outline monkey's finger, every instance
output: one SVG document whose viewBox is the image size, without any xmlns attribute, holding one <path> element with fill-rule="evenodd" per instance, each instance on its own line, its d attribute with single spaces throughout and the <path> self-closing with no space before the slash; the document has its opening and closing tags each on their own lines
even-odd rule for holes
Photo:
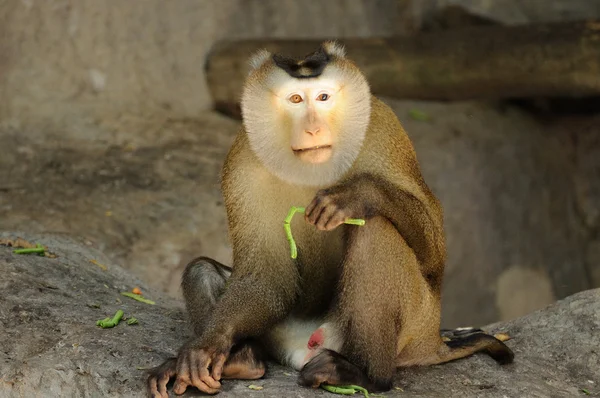
<svg viewBox="0 0 600 398">
<path fill-rule="evenodd" d="M 222 354 L 220 354 L 213 363 L 212 366 L 212 377 L 216 380 L 220 380 L 224 365 L 226 361 L 227 357 L 226 355 Z"/>
<path fill-rule="evenodd" d="M 327 232 L 336 228 L 340 225 L 343 224 L 346 218 L 342 212 L 339 212 L 335 214 L 327 221 L 324 228 Z"/>
<path fill-rule="evenodd" d="M 178 361 L 177 368 L 177 377 L 173 389 L 174 393 L 179 395 L 184 393 L 187 388 L 187 386 L 191 384 L 190 376 L 189 359 L 187 356 L 182 359 L 182 358 Z"/>
<path fill-rule="evenodd" d="M 214 388 L 208 387 L 205 383 L 202 387 L 196 386 L 198 389 L 208 394 L 214 395 L 220 391 L 218 388 Z"/>
<path fill-rule="evenodd" d="M 305 208 L 305 216 L 306 220 L 310 223 L 315 224 L 317 220 L 321 213 L 330 201 L 329 197 L 320 192 L 318 192 L 309 205 Z"/>
<path fill-rule="evenodd" d="M 209 357 L 205 352 L 201 352 L 190 357 L 190 369 L 192 384 L 203 391 L 211 393 L 207 390 L 213 390 L 217 391 L 221 386 L 219 382 L 213 379 L 209 373 L 208 368 L 210 361 Z"/>
<path fill-rule="evenodd" d="M 202 382 L 200 374 L 198 370 L 193 367 L 191 367 L 190 372 L 190 385 L 192 385 L 201 390 L 205 387 L 205 383 Z"/>
<path fill-rule="evenodd" d="M 220 383 L 213 380 L 210 376 L 202 377 L 198 377 L 192 376 L 192 385 L 202 391 L 209 394 L 214 394 L 218 392 L 220 388 Z"/>
<path fill-rule="evenodd" d="M 198 372 L 193 372 L 199 377 L 193 377 L 193 385 L 203 392 L 210 394 L 214 394 L 218 392 L 221 386 L 220 382 L 213 379 L 209 373 L 208 368 L 208 361 L 203 361 L 200 363 L 198 363 L 199 367 Z"/>
<path fill-rule="evenodd" d="M 208 388 L 213 389 L 216 391 L 221 388 L 221 383 L 213 378 L 208 372 L 208 370 L 207 369 L 204 375 L 204 373 L 200 376 L 200 380 L 201 380 L 203 384 L 205 384 Z"/>
<path fill-rule="evenodd" d="M 220 382 L 215 380 L 209 375 L 208 371 L 205 367 L 204 370 L 199 372 L 195 372 L 195 371 L 191 373 L 191 384 L 196 387 L 202 391 L 209 393 L 214 393 L 218 391 L 221 386 Z"/>
<path fill-rule="evenodd" d="M 316 210 L 316 206 L 312 208 L 310 212 L 306 211 L 304 217 L 306 222 L 307 222 L 310 224 L 314 224 L 314 220 L 315 220 L 317 215 L 319 214 L 321 209 L 320 208 L 318 213 Z"/>
<path fill-rule="evenodd" d="M 326 226 L 331 219 L 339 212 L 336 206 L 332 205 L 327 205 L 329 206 L 325 206 L 323 210 L 320 214 L 318 219 L 315 224 L 319 230 L 326 230 Z"/>
<path fill-rule="evenodd" d="M 188 378 L 178 377 L 175 382 L 174 386 L 173 387 L 173 392 L 178 395 L 179 395 L 183 394 L 186 390 L 188 385 L 190 385 L 189 380 Z"/>
<path fill-rule="evenodd" d="M 213 394 L 221 388 L 221 384 L 217 380 L 213 379 L 208 370 L 208 365 L 209 367 L 211 361 L 209 356 L 203 352 L 199 355 L 197 355 L 193 358 L 193 362 L 190 367 L 193 377 L 194 385 L 203 391 Z M 211 392 L 206 389 L 213 390 L 215 391 Z"/>
<path fill-rule="evenodd" d="M 317 197 L 315 197 L 305 209 L 305 218 L 308 222 L 310 216 L 319 202 L 319 198 Z"/>
<path fill-rule="evenodd" d="M 164 398 L 164 396 L 159 390 L 160 387 L 157 383 L 157 378 L 154 376 L 149 378 L 148 383 L 148 389 L 149 395 L 153 398 Z"/>
<path fill-rule="evenodd" d="M 325 210 L 325 206 L 323 206 L 320 204 L 318 204 L 307 217 L 307 221 L 311 224 L 316 225 L 321 216 L 322 212 Z"/>
<path fill-rule="evenodd" d="M 168 398 L 167 385 L 170 379 L 174 374 L 172 372 L 168 372 L 170 373 L 163 374 L 159 377 L 158 382 L 158 394 L 159 392 L 161 398 Z"/>
<path fill-rule="evenodd" d="M 189 383 L 189 377 L 190 371 L 189 362 L 189 358 L 185 357 L 179 359 L 177 365 L 176 372 L 178 381 L 180 380 Z"/>
</svg>

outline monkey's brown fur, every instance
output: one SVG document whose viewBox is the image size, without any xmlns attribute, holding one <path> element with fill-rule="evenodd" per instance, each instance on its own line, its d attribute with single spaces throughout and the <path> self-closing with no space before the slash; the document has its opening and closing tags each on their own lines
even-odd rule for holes
<svg viewBox="0 0 600 398">
<path fill-rule="evenodd" d="M 438 364 L 484 351 L 501 363 L 512 362 L 513 352 L 501 341 L 481 332 L 444 342 L 440 334 L 440 299 L 446 252 L 441 206 L 423 180 L 412 144 L 392 110 L 377 98 L 370 96 L 370 120 L 360 152 L 352 165 L 335 184 L 325 187 L 304 186 L 284 181 L 269 171 L 251 147 L 246 129 L 242 128 L 228 155 L 223 169 L 222 184 L 233 251 L 233 273 L 222 273 L 222 282 L 207 285 L 205 276 L 190 264 L 183 281 L 184 295 L 198 337 L 181 348 L 178 369 L 173 364 L 153 373 L 149 380 L 150 390 L 158 396 L 157 384 L 177 373 L 176 392 L 185 390 L 186 385 L 193 385 L 210 393 L 218 391 L 221 369 L 231 349 L 252 353 L 244 358 L 248 370 L 265 369 L 261 352 L 246 349 L 248 338 L 260 339 L 267 348 L 276 340 L 270 332 L 275 325 L 292 316 L 298 319 L 326 318 L 333 323 L 344 340 L 339 352 L 324 350 L 303 367 L 299 383 L 314 387 L 324 382 L 358 384 L 376 390 L 390 389 L 396 367 Z M 308 204 L 305 220 L 295 219 L 292 226 L 298 249 L 297 260 L 291 259 L 282 223 L 290 207 Z M 364 226 L 341 224 L 346 217 L 367 219 Z M 224 266 L 205 258 L 195 266 L 214 266 L 213 274 Z M 347 60 L 334 57 L 345 68 Z"/>
</svg>

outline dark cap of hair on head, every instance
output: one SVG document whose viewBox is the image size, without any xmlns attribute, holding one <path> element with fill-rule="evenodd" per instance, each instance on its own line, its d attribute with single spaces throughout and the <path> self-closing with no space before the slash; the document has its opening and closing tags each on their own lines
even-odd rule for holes
<svg viewBox="0 0 600 398">
<path fill-rule="evenodd" d="M 321 45 L 317 50 L 305 56 L 304 59 L 299 60 L 279 54 L 273 54 L 273 62 L 292 77 L 301 79 L 304 78 L 313 78 L 321 75 L 325 67 L 330 61 L 331 59 L 329 55 Z"/>
</svg>

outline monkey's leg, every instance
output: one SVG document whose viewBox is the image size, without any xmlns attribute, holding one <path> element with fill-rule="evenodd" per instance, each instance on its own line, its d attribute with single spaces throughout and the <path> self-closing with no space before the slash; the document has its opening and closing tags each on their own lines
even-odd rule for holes
<svg viewBox="0 0 600 398">
<path fill-rule="evenodd" d="M 212 259 L 205 257 L 200 257 L 193 260 L 187 265 L 182 277 L 182 288 L 187 310 L 196 336 L 200 335 L 204 331 L 205 321 L 212 312 L 224 290 L 227 280 L 231 274 L 232 269 Z M 257 379 L 264 375 L 266 367 L 265 356 L 261 347 L 256 341 L 246 340 L 235 345 L 223 368 L 222 379 Z M 148 384 L 148 394 L 153 397 L 168 397 L 167 390 L 167 385 L 170 379 L 176 375 L 177 358 L 169 358 L 161 365 L 149 371 Z"/>
<path fill-rule="evenodd" d="M 201 335 L 204 330 L 205 323 L 225 289 L 227 281 L 232 272 L 232 268 L 208 257 L 199 257 L 188 264 L 182 277 L 182 287 L 188 313 L 197 336 Z M 232 349 L 223 369 L 222 378 L 227 379 L 256 379 L 262 377 L 265 372 L 265 355 L 262 348 L 258 342 L 249 339 L 238 343 Z"/>
<path fill-rule="evenodd" d="M 206 325 L 207 320 L 225 289 L 226 283 L 232 272 L 232 268 L 210 258 L 206 257 L 198 257 L 190 262 L 186 267 L 182 276 L 181 285 L 185 302 L 186 308 L 196 336 L 200 336 L 203 332 Z"/>
<path fill-rule="evenodd" d="M 330 350 L 324 350 L 305 365 L 301 372 L 299 384 L 316 387 L 322 383 L 360 385 L 370 390 L 385 391 L 390 390 L 395 372 L 395 366 L 401 309 L 401 295 L 407 284 L 402 281 L 408 279 L 403 270 L 403 260 L 410 255 L 414 256 L 393 225 L 383 217 L 373 217 L 362 227 L 349 227 L 346 239 L 346 251 L 341 273 L 336 300 L 331 318 L 344 339 L 339 355 Z M 414 275 L 420 275 L 417 266 L 412 266 Z"/>
</svg>

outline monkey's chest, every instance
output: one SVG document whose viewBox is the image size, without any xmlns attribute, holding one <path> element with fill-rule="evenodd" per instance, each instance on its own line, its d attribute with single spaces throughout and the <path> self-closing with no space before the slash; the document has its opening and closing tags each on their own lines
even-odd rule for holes
<svg viewBox="0 0 600 398">
<path fill-rule="evenodd" d="M 312 225 L 305 222 L 304 219 L 299 219 L 300 222 L 293 226 L 294 237 L 296 241 L 298 265 L 303 268 L 308 272 L 315 268 L 319 270 L 330 267 L 337 267 L 342 258 L 343 250 L 343 225 L 332 231 L 321 231 Z"/>
<path fill-rule="evenodd" d="M 343 226 L 339 227 L 332 231 L 321 231 L 306 222 L 303 213 L 296 212 L 290 223 L 291 234 L 296 243 L 298 254 L 298 264 L 309 267 L 314 264 L 334 261 L 341 257 Z M 278 183 L 269 186 L 269 197 L 274 198 L 276 203 L 268 206 L 274 217 L 282 223 L 278 228 L 282 228 L 283 220 L 292 207 L 306 207 L 311 203 L 317 192 L 318 188 L 307 188 Z M 285 245 L 290 243 L 285 239 Z M 278 239 L 279 243 L 283 241 Z M 280 230 L 282 234 L 285 232 Z"/>
</svg>

